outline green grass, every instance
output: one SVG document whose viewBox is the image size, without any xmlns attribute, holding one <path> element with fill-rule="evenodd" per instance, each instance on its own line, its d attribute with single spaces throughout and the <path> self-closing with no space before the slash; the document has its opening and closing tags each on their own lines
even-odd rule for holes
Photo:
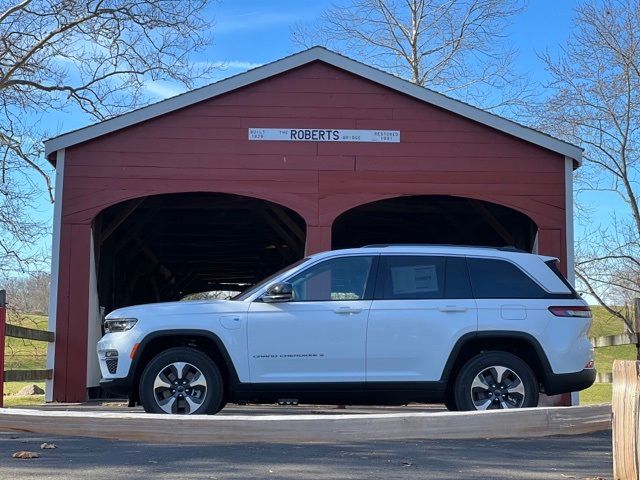
<svg viewBox="0 0 640 480">
<path fill-rule="evenodd" d="M 4 385 L 4 395 L 14 395 L 25 386 L 32 385 L 34 384 L 43 389 L 44 389 L 44 382 L 35 382 L 26 381 L 22 382 L 6 382 Z"/>
<path fill-rule="evenodd" d="M 612 370 L 613 361 L 617 359 L 630 360 L 636 360 L 636 349 L 635 345 L 619 345 L 621 346 L 600 347 L 595 349 L 595 365 L 598 372 L 605 373 L 610 373 Z"/>
<path fill-rule="evenodd" d="M 618 346 L 602 347 L 595 349 L 595 366 L 598 371 L 604 373 L 611 373 L 613 361 L 617 359 L 634 360 L 636 357 L 636 347 L 633 345 L 622 345 Z M 609 314 L 603 307 L 593 305 L 592 310 L 594 315 L 593 322 L 590 332 L 590 336 L 594 337 L 620 334 L 625 332 L 625 326 L 623 322 Z"/>
<path fill-rule="evenodd" d="M 601 347 L 595 349 L 595 364 L 597 371 L 604 373 L 611 373 L 613 363 L 615 359 L 631 360 L 636 359 L 636 347 L 633 345 L 619 345 L 621 346 Z M 602 306 L 591 306 L 594 315 L 593 322 L 590 332 L 590 337 L 608 336 L 623 333 L 627 330 L 623 322 L 610 314 Z M 611 403 L 612 385 L 604 383 L 602 384 L 595 384 L 588 389 L 580 392 L 580 400 L 581 404 Z"/>
<path fill-rule="evenodd" d="M 47 342 L 44 342 L 10 337 L 6 339 L 5 348 L 5 369 L 9 370 L 18 369 L 45 369 Z M 18 314 L 9 311 L 8 323 L 24 327 L 43 330 L 47 330 L 47 320 L 47 316 Z"/>
<path fill-rule="evenodd" d="M 5 344 L 5 370 L 38 369 L 45 369 L 47 343 L 38 341 L 8 337 Z M 44 382 L 6 382 L 4 386 L 4 405 L 7 407 L 30 406 L 44 403 L 44 395 L 17 396 L 16 393 L 25 386 L 35 384 L 44 389 Z M 14 312 L 9 312 L 8 323 L 34 329 L 47 330 L 47 324 L 48 320 L 46 316 L 36 315 L 15 314 Z"/>
<path fill-rule="evenodd" d="M 26 386 L 34 384 L 44 389 L 44 382 L 8 382 L 4 384 L 4 393 L 3 402 L 5 407 L 9 407 L 30 406 L 42 404 L 44 403 L 44 395 L 17 396 L 16 393 L 21 389 Z"/>
<path fill-rule="evenodd" d="M 598 383 L 593 385 L 589 388 L 579 393 L 580 399 L 580 403 L 585 405 L 594 404 L 611 403 L 612 391 L 612 384 L 608 383 Z"/>
<path fill-rule="evenodd" d="M 593 313 L 593 322 L 590 331 L 590 337 L 609 336 L 626 332 L 624 323 L 619 319 L 609 314 L 602 306 L 590 306 Z"/>
<path fill-rule="evenodd" d="M 4 407 L 25 407 L 44 404 L 44 395 L 33 395 L 29 396 L 4 396 Z"/>
</svg>

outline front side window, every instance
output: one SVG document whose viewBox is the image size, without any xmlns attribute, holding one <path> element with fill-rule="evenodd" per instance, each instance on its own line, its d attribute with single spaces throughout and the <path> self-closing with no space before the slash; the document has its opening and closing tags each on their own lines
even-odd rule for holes
<svg viewBox="0 0 640 480">
<path fill-rule="evenodd" d="M 352 257 L 342 257 L 326 260 L 315 265 L 294 276 L 289 281 L 292 285 L 294 294 L 293 301 L 326 301 L 357 300 L 365 299 L 368 284 L 369 284 L 373 261 L 373 256 L 354 256 Z"/>
<path fill-rule="evenodd" d="M 236 296 L 230 299 L 236 301 L 244 301 L 252 295 L 266 286 L 276 277 L 282 274 L 286 271 L 294 268 L 309 260 L 311 258 L 307 257 L 295 262 L 282 269 L 262 280 L 248 289 Z"/>
<path fill-rule="evenodd" d="M 468 265 L 474 297 L 481 299 L 511 298 L 530 299 L 545 298 L 546 292 L 517 266 L 507 261 L 494 259 L 468 258 Z"/>
</svg>

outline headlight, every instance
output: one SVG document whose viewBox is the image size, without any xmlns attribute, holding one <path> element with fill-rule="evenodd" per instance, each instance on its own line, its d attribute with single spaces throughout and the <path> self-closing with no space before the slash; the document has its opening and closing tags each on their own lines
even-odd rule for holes
<svg viewBox="0 0 640 480">
<path fill-rule="evenodd" d="M 133 318 L 115 318 L 111 319 L 106 319 L 104 322 L 104 327 L 105 333 L 121 332 L 129 330 L 137 323 L 137 319 Z"/>
</svg>

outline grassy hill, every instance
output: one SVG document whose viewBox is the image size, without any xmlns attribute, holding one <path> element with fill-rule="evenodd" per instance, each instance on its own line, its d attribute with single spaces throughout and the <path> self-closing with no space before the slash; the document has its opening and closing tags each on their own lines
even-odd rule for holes
<svg viewBox="0 0 640 480">
<path fill-rule="evenodd" d="M 613 361 L 617 359 L 635 360 L 636 356 L 636 349 L 634 345 L 621 345 L 623 346 L 600 347 L 595 350 L 595 359 L 596 369 L 600 372 L 611 372 Z M 592 309 L 594 316 L 592 327 L 590 333 L 591 337 L 615 335 L 625 332 L 625 327 L 622 321 L 609 314 L 603 307 L 593 305 Z M 581 403 L 585 404 L 602 403 L 611 401 L 611 384 L 594 384 L 592 387 L 580 393 Z"/>
<path fill-rule="evenodd" d="M 47 344 L 43 342 L 8 337 L 5 344 L 5 370 L 30 369 L 45 369 Z M 5 406 L 25 405 L 43 403 L 44 395 L 34 395 L 26 397 L 14 396 L 22 387 L 35 383 L 44 389 L 44 382 L 7 382 L 4 386 L 4 402 Z M 38 315 L 17 314 L 9 312 L 8 323 L 34 329 L 46 330 L 48 320 L 46 316 Z"/>
</svg>

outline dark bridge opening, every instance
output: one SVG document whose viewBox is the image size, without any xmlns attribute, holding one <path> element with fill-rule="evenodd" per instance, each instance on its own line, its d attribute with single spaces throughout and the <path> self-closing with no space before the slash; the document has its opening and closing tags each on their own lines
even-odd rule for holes
<svg viewBox="0 0 640 480">
<path fill-rule="evenodd" d="M 332 237 L 332 249 L 357 247 L 369 244 L 408 243 L 475 245 L 480 246 L 513 246 L 528 251 L 533 251 L 537 230 L 537 226 L 528 216 L 505 206 L 468 198 L 448 196 L 407 196 L 372 202 L 349 210 L 338 217 L 333 224 Z"/>
<path fill-rule="evenodd" d="M 99 303 L 108 312 L 119 307 L 142 303 L 177 300 L 189 294 L 207 291 L 240 291 L 303 256 L 305 246 L 306 226 L 302 217 L 295 212 L 278 204 L 254 198 L 236 195 L 212 193 L 181 193 L 151 196 L 132 200 L 115 205 L 103 211 L 94 221 L 94 235 Z"/>
</svg>

